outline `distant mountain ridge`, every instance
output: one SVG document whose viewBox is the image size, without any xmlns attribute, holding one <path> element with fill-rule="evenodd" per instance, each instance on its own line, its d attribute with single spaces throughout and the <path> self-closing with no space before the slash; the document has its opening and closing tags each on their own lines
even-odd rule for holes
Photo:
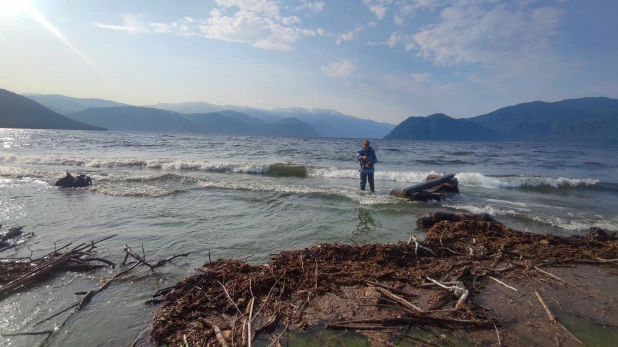
<svg viewBox="0 0 618 347">
<path fill-rule="evenodd" d="M 176 112 L 147 107 L 131 106 L 122 106 L 119 107 L 91 108 L 67 115 L 72 119 L 104 127 L 116 131 L 201 133 L 227 135 L 267 136 L 320 137 L 319 133 L 309 125 L 299 120 L 290 118 L 281 120 L 272 124 L 239 112 L 227 111 L 204 113 L 181 114 Z"/>
<path fill-rule="evenodd" d="M 56 112 L 64 115 L 81 111 L 90 108 L 125 106 L 129 106 L 129 105 L 108 100 L 93 98 L 78 98 L 70 97 L 58 94 L 45 94 L 23 93 L 24 96 L 35 101 Z"/>
<path fill-rule="evenodd" d="M 230 105 L 216 105 L 206 102 L 186 102 L 182 103 L 161 103 L 152 105 L 140 106 L 142 107 L 159 109 L 182 114 L 196 114 L 219 113 L 226 111 L 233 111 L 245 114 L 271 124 L 276 125 L 273 129 L 281 126 L 281 121 L 287 118 L 295 118 L 311 126 L 315 132 L 316 136 L 346 138 L 381 138 L 390 132 L 396 125 L 388 123 L 382 123 L 346 115 L 334 110 L 294 108 L 283 108 L 268 110 Z M 59 113 L 66 115 L 80 112 L 92 108 L 103 108 L 123 106 L 133 106 L 108 100 L 75 98 L 57 94 L 41 94 L 25 93 L 24 95 Z M 264 130 L 267 136 L 285 136 Z M 283 129 L 288 132 L 293 132 L 289 123 Z M 299 132 L 309 134 L 303 130 Z"/>
<path fill-rule="evenodd" d="M 480 125 L 473 121 L 466 119 L 454 119 L 443 114 L 434 114 L 426 117 L 410 117 L 400 124 L 390 133 L 383 138 L 388 139 L 397 139 L 416 140 L 423 141 L 427 140 L 444 141 L 476 141 L 480 142 L 489 141 L 501 141 L 501 135 Z"/>
<path fill-rule="evenodd" d="M 188 102 L 176 104 L 160 104 L 150 105 L 149 107 L 159 108 L 180 113 L 201 113 L 220 112 L 226 110 L 240 112 L 262 120 L 267 123 L 275 124 L 280 121 L 286 118 L 295 118 L 310 125 L 323 137 L 354 138 L 381 138 L 390 132 L 396 126 L 389 123 L 382 123 L 346 115 L 335 110 L 321 109 L 289 108 L 278 108 L 271 110 L 266 110 L 248 107 L 230 106 L 232 105 L 220 106 L 202 102 Z"/>
<path fill-rule="evenodd" d="M 433 115 L 426 117 L 410 117 L 393 129 L 384 139 L 444 140 L 455 141 L 498 141 L 533 142 L 563 144 L 583 144 L 618 145 L 618 99 L 601 98 L 590 98 L 570 99 L 551 103 L 538 101 L 520 104 L 499 109 L 487 114 L 466 119 L 454 119 L 445 115 Z"/>
<path fill-rule="evenodd" d="M 90 130 L 105 131 L 107 129 L 76 121 L 60 114 L 24 96 L 0 88 L 0 128 L 16 128 L 39 129 L 55 129 L 78 130 Z"/>
</svg>

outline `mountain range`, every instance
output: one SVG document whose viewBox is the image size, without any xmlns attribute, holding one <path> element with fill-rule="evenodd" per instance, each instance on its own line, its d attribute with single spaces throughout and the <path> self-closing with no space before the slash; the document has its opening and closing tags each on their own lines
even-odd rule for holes
<svg viewBox="0 0 618 347">
<path fill-rule="evenodd" d="M 79 122 L 62 115 L 28 98 L 4 89 L 0 89 L 0 128 L 23 128 L 56 129 L 83 130 L 106 130 L 106 129 Z"/>
<path fill-rule="evenodd" d="M 319 133 L 309 125 L 293 118 L 285 118 L 272 123 L 267 123 L 260 119 L 241 113 L 233 111 L 227 111 L 204 113 L 181 114 L 176 112 L 147 107 L 129 106 L 119 107 L 91 108 L 78 112 L 69 114 L 66 116 L 78 121 L 103 127 L 115 131 L 154 132 L 166 132 L 199 133 L 229 135 L 311 137 L 320 137 Z"/>
<path fill-rule="evenodd" d="M 190 102 L 174 104 L 158 104 L 147 106 L 133 106 L 102 99 L 81 99 L 61 95 L 23 94 L 27 97 L 0 89 L 0 127 L 100 130 L 151 132 L 175 132 L 262 136 L 275 136 L 373 138 L 448 141 L 505 141 L 568 144 L 589 144 L 618 145 L 618 100 L 603 97 L 572 99 L 549 103 L 538 101 L 509 106 L 483 115 L 465 119 L 452 118 L 443 114 L 435 114 L 425 117 L 410 117 L 396 126 L 346 115 L 333 110 L 294 108 L 280 108 L 271 110 L 234 106 L 221 106 L 203 102 Z"/>
<path fill-rule="evenodd" d="M 465 119 L 455 119 L 442 114 L 437 114 L 426 117 L 410 117 L 401 123 L 388 134 L 384 139 L 433 140 L 472 141 L 499 141 L 568 144 L 618 145 L 618 100 L 601 97 L 564 100 L 550 103 L 538 101 L 520 104 L 499 109 L 487 114 Z"/>
</svg>

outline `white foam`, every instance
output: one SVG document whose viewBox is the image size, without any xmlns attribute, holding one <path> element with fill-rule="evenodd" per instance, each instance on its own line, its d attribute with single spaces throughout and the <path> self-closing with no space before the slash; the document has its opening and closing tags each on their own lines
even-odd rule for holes
<svg viewBox="0 0 618 347">
<path fill-rule="evenodd" d="M 514 216 L 521 214 L 516 211 L 511 209 L 509 210 L 505 209 L 501 209 L 494 206 L 488 205 L 481 207 L 470 205 L 456 205 L 444 204 L 441 206 L 445 207 L 460 210 L 465 210 L 476 214 L 487 213 L 493 215 L 507 215 Z"/>
<path fill-rule="evenodd" d="M 165 158 L 144 159 L 130 158 L 103 158 L 50 156 L 20 155 L 0 153 L 0 163 L 28 164 L 58 166 L 79 166 L 97 168 L 138 167 L 168 171 L 180 171 L 184 170 L 218 172 L 261 174 L 266 173 L 275 162 L 261 162 L 201 161 Z M 489 176 L 474 172 L 462 172 L 455 175 L 461 186 L 477 186 L 489 188 L 503 188 L 536 187 L 544 186 L 558 188 L 564 186 L 574 187 L 581 186 L 587 186 L 599 184 L 599 180 L 593 179 L 579 179 L 559 177 L 560 178 L 533 176 Z M 425 182 L 427 176 L 431 174 L 441 174 L 434 171 L 387 171 L 377 170 L 374 177 L 378 181 L 392 181 L 406 183 L 412 183 Z M 319 178 L 332 178 L 357 179 L 359 174 L 357 169 L 339 168 L 332 167 L 324 168 L 310 167 L 307 171 L 308 176 Z"/>
<path fill-rule="evenodd" d="M 355 190 L 339 188 L 327 188 L 311 187 L 304 185 L 287 185 L 277 184 L 270 181 L 236 181 L 232 182 L 228 181 L 198 181 L 198 184 L 204 188 L 255 191 L 272 192 L 296 194 L 313 194 L 336 195 L 342 196 L 347 198 L 362 205 L 391 204 L 400 202 L 400 200 L 389 195 L 381 195 L 365 193 Z"/>
<path fill-rule="evenodd" d="M 98 185 L 90 187 L 90 191 L 97 193 L 108 195 L 117 196 L 124 196 L 147 197 L 153 197 L 153 198 L 171 195 L 177 192 L 176 190 L 165 189 L 160 187 L 152 186 L 131 186 L 129 187 L 125 186 L 103 185 Z"/>
<path fill-rule="evenodd" d="M 374 175 L 374 179 L 378 181 L 392 181 L 408 183 L 424 182 L 428 175 L 437 173 L 433 171 L 429 172 L 403 171 L 383 171 L 377 170 Z M 358 179 L 359 175 L 359 171 L 356 169 L 343 169 L 331 167 L 329 168 L 309 168 L 307 174 L 311 177 L 335 178 Z"/>
<path fill-rule="evenodd" d="M 601 181 L 594 179 L 574 179 L 559 177 L 559 178 L 536 176 L 486 176 L 480 173 L 459 173 L 455 175 L 461 186 L 478 186 L 490 188 L 508 188 L 531 187 L 537 187 L 544 186 L 556 188 L 564 186 L 576 187 L 582 185 L 588 186 L 597 184 Z"/>
</svg>

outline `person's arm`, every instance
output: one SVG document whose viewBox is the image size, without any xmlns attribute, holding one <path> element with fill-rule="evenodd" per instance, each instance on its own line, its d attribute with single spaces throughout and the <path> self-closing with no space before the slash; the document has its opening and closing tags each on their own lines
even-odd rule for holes
<svg viewBox="0 0 618 347">
<path fill-rule="evenodd" d="M 372 164 L 374 164 L 378 162 L 377 157 L 374 149 L 371 153 L 371 159 L 368 160 L 372 162 Z"/>
<path fill-rule="evenodd" d="M 358 159 L 356 160 L 360 162 L 364 160 L 362 154 L 361 156 L 361 151 L 359 151 L 356 158 Z"/>
</svg>

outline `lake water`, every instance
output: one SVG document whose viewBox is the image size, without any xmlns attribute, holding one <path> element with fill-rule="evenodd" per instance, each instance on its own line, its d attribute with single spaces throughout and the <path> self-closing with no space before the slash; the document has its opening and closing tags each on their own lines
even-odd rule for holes
<svg viewBox="0 0 618 347">
<path fill-rule="evenodd" d="M 0 224 L 28 226 L 23 230 L 37 234 L 28 242 L 35 257 L 69 242 L 79 243 L 119 234 L 100 245 L 97 255 L 121 263 L 124 243 L 140 250 L 143 243 L 147 258 L 153 260 L 188 251 L 192 254 L 160 269 L 153 275 L 142 268 L 134 279 L 116 282 L 96 297 L 86 309 L 78 313 L 51 339 L 52 346 L 115 346 L 129 344 L 148 323 L 155 308 L 143 304 L 157 288 L 166 287 L 193 273 L 193 268 L 211 258 L 240 258 L 259 263 L 268 261 L 270 254 L 326 242 L 385 243 L 408 239 L 411 234 L 422 235 L 424 231 L 416 229 L 416 219 L 429 211 L 488 212 L 510 227 L 539 233 L 550 232 L 562 235 L 583 234 L 592 226 L 618 230 L 618 158 L 615 147 L 566 146 L 514 143 L 424 142 L 372 140 L 378 158 L 375 194 L 359 191 L 358 166 L 355 157 L 363 139 L 282 138 L 112 132 L 96 132 L 0 129 Z M 70 305 L 80 298 L 72 293 L 94 289 L 119 270 L 106 269 L 88 273 L 65 273 L 0 301 L 0 332 L 49 330 L 62 322 L 66 314 L 33 329 L 32 324 Z M 424 181 L 429 173 L 456 174 L 462 192 L 438 203 L 410 202 L 389 196 L 390 189 L 400 189 Z M 67 172 L 89 174 L 94 186 L 86 189 L 57 188 L 52 185 Z M 36 344 L 44 338 L 40 337 L 0 338 L 0 345 L 27 346 Z M 2 258 L 31 255 L 26 246 L 14 251 L 1 253 Z"/>
</svg>

